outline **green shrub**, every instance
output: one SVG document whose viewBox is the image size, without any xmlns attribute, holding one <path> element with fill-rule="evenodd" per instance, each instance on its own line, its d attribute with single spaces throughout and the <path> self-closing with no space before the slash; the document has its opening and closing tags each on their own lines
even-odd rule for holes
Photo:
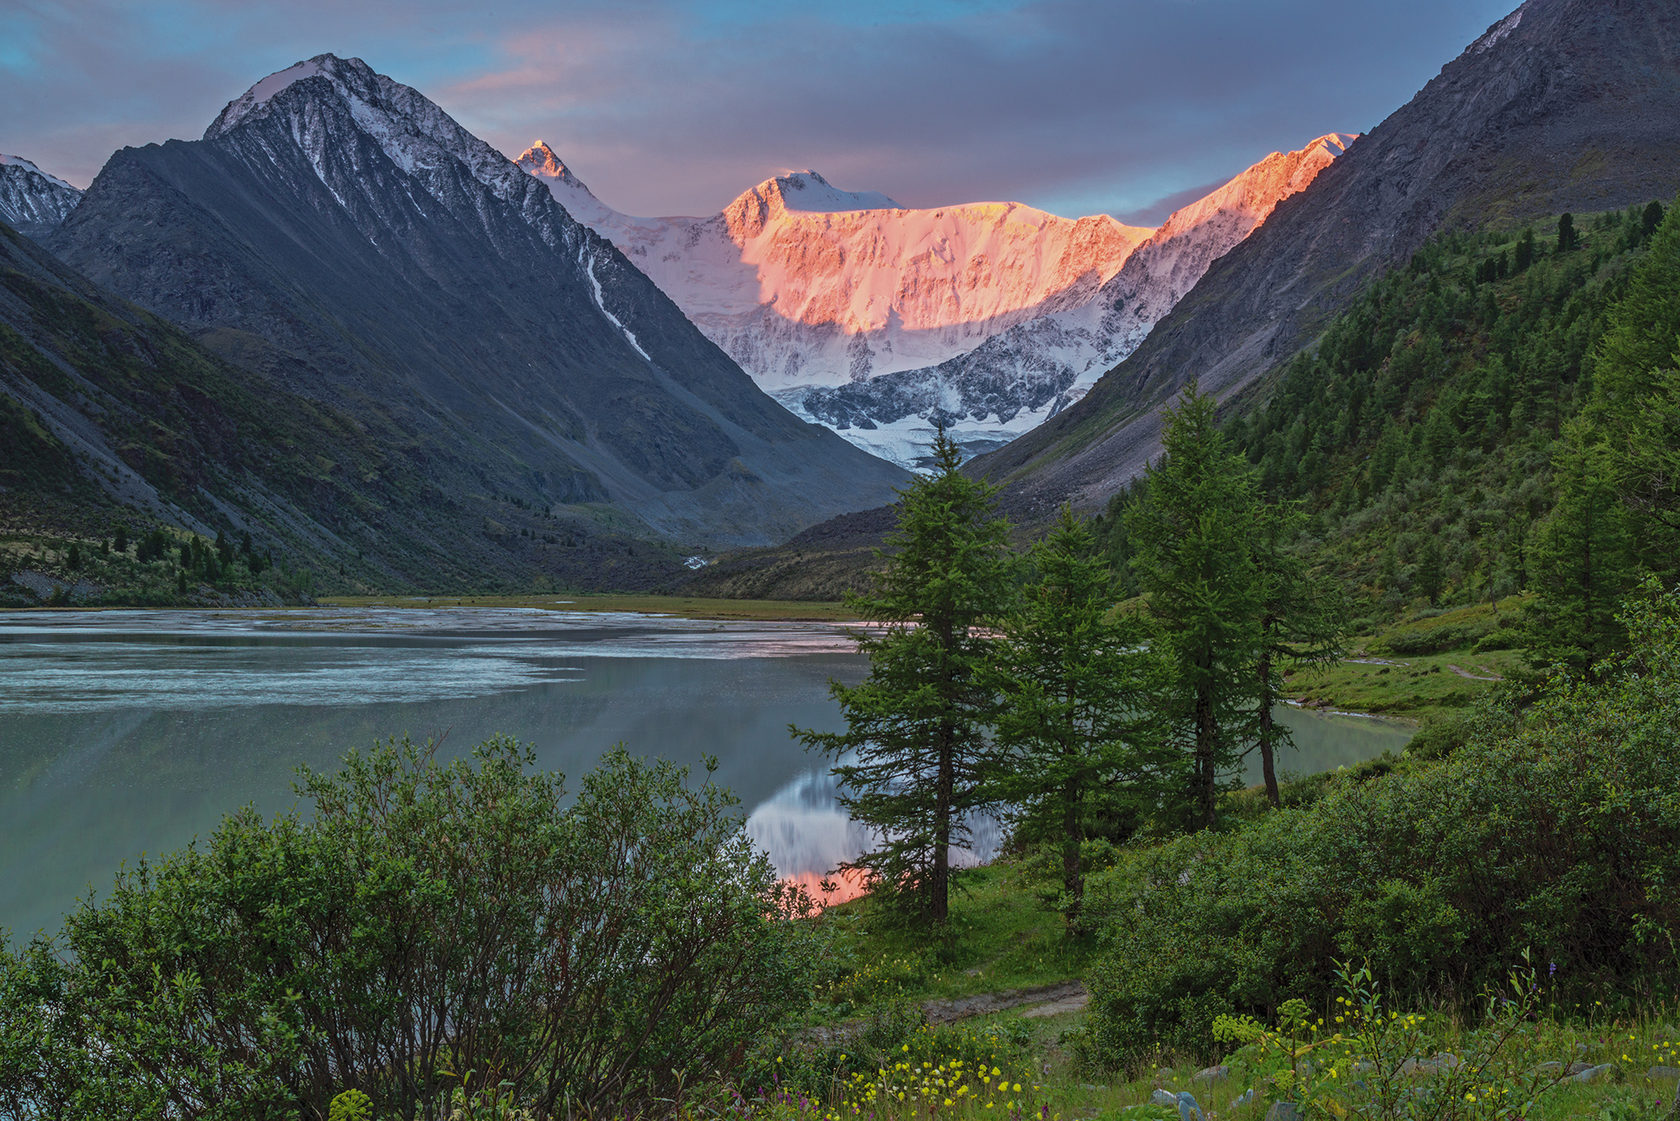
<svg viewBox="0 0 1680 1121">
<path fill-rule="evenodd" d="M 1443 760 L 1358 784 L 1338 784 L 1313 805 L 1270 814 L 1236 834 L 1199 834 L 1131 855 L 1105 879 L 1111 948 L 1091 977 L 1094 1016 L 1089 1037 L 1093 1058 L 1108 1065 L 1132 1060 L 1157 1045 L 1210 1054 L 1210 1025 L 1221 1014 L 1267 1015 L 1289 996 L 1323 1006 L 1334 960 L 1369 960 L 1374 979 L 1401 999 L 1469 1001 L 1526 948 L 1557 969 L 1555 987 L 1580 994 L 1671 986 L 1680 916 L 1680 672 L 1680 600 L 1652 593 L 1628 613 L 1633 653 L 1606 669 L 1602 686 L 1565 678 L 1551 683 L 1524 719 L 1485 717 L 1464 744 Z"/>
<path fill-rule="evenodd" d="M 380 1118 L 435 1116 L 441 1104 L 492 1094 L 547 1116 L 565 1107 L 602 1115 L 666 1110 L 684 1086 L 737 1064 L 749 1040 L 804 1001 L 804 933 L 767 860 L 747 841 L 732 797 L 709 781 L 690 789 L 685 770 L 611 751 L 567 808 L 559 775 L 527 773 L 531 752 L 499 738 L 447 767 L 407 741 L 348 757 L 338 775 L 305 774 L 299 790 L 315 802 L 312 819 L 289 813 L 266 822 L 249 809 L 228 816 L 207 844 L 122 873 L 107 900 L 81 904 L 57 938 L 0 958 L 0 1092 L 0 1117 L 323 1118 L 343 1092 L 361 1091 Z"/>
</svg>

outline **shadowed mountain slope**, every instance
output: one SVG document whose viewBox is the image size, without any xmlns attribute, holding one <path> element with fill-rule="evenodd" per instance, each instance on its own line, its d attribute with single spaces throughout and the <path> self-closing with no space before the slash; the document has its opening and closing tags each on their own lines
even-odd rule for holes
<svg viewBox="0 0 1680 1121">
<path fill-rule="evenodd" d="M 205 345 L 281 392 L 317 402 L 391 439 L 413 486 L 469 506 L 503 500 L 523 509 L 592 516 L 601 524 L 693 547 L 774 540 L 831 515 L 888 500 L 902 473 L 781 410 L 608 243 L 572 220 L 544 188 L 413 90 L 375 73 L 362 62 L 324 55 L 265 79 L 227 107 L 201 140 L 125 149 L 115 154 L 48 247 L 96 282 L 186 327 Z M 435 548 L 448 551 L 454 537 L 483 532 L 475 519 L 445 528 Z M 331 442 L 311 450 L 331 460 Z"/>
<path fill-rule="evenodd" d="M 1680 184 L 1680 5 L 1642 0 L 1530 0 L 1476 41 L 1406 105 L 1353 145 L 1299 194 L 1284 201 L 1255 233 L 1218 261 L 1131 357 L 1105 376 L 1082 401 L 997 452 L 974 462 L 973 469 L 1007 485 L 1006 508 L 1030 522 L 1046 517 L 1064 498 L 1088 509 L 1099 505 L 1159 451 L 1160 410 L 1191 378 L 1222 398 L 1230 397 L 1310 344 L 1327 321 L 1383 270 L 1403 261 L 1439 229 L 1507 225 L 1561 212 L 1602 210 L 1673 197 Z"/>
</svg>

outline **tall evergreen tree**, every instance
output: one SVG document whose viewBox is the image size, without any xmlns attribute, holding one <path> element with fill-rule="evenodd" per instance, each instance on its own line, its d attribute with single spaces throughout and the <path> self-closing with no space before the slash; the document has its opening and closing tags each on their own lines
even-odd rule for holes
<svg viewBox="0 0 1680 1121">
<path fill-rule="evenodd" d="M 1142 617 L 1110 618 L 1116 597 L 1115 576 L 1098 554 L 1090 525 L 1064 506 L 1057 524 L 1032 550 L 1034 574 L 994 651 L 1001 705 L 996 732 L 1000 758 L 995 788 L 1000 802 L 1017 807 L 1016 836 L 1052 842 L 1061 849 L 1064 918 L 1071 933 L 1081 932 L 1085 879 L 1082 853 L 1092 818 L 1099 814 L 1141 816 L 1142 808 L 1155 803 L 1163 782 L 1180 759 L 1166 744 L 1152 715 L 1164 682 L 1164 660 Z M 1106 832 L 1121 831 L 1125 823 L 1109 822 Z"/>
<path fill-rule="evenodd" d="M 1282 674 L 1287 667 L 1325 663 L 1339 656 L 1344 613 L 1339 587 L 1314 573 L 1304 557 L 1291 548 L 1305 519 L 1298 505 L 1292 503 L 1262 508 L 1252 550 L 1261 583 L 1260 640 L 1256 665 L 1256 746 L 1260 753 L 1266 794 L 1275 807 L 1281 803 L 1276 771 L 1276 754 L 1280 747 L 1293 746 L 1288 728 L 1275 722 L 1272 710 L 1281 699 Z"/>
<path fill-rule="evenodd" d="M 1167 416 L 1163 458 L 1148 469 L 1145 498 L 1128 509 L 1128 533 L 1134 542 L 1133 567 L 1174 662 L 1173 720 L 1190 749 L 1192 813 L 1201 826 L 1213 826 L 1220 775 L 1234 768 L 1260 703 L 1256 678 L 1265 587 L 1252 548 L 1259 528 L 1257 483 L 1251 466 L 1231 448 L 1216 425 L 1214 401 L 1191 384 Z"/>
<path fill-rule="evenodd" d="M 1593 365 L 1594 397 L 1587 412 L 1594 440 L 1603 442 L 1607 453 L 1601 460 L 1618 492 L 1637 514 L 1641 562 L 1669 582 L 1680 575 L 1680 413 L 1680 247 L 1680 206 L 1675 206 L 1655 229 L 1646 257 L 1630 275 L 1625 295 L 1607 312 L 1607 327 L 1595 351 Z"/>
<path fill-rule="evenodd" d="M 876 847 L 843 868 L 863 871 L 874 889 L 939 924 L 947 920 L 951 849 L 967 841 L 966 816 L 983 804 L 996 705 L 985 668 L 989 639 L 980 629 L 1004 615 L 1013 589 L 1006 523 L 994 513 L 995 487 L 962 475 L 958 448 L 941 429 L 934 443 L 934 471 L 900 491 L 897 527 L 880 556 L 884 564 L 868 594 L 848 598 L 849 608 L 880 627 L 856 633 L 857 647 L 870 658 L 870 675 L 858 686 L 830 685 L 848 726 L 843 734 L 791 729 L 800 740 L 832 757 L 844 807 L 876 835 Z"/>
<path fill-rule="evenodd" d="M 1604 657 L 1626 646 L 1627 634 L 1618 617 L 1623 600 L 1637 582 L 1632 533 L 1633 512 L 1617 499 L 1611 470 L 1605 464 L 1611 453 L 1603 444 L 1591 444 L 1588 425 L 1572 424 L 1557 464 L 1555 508 L 1537 530 L 1532 550 L 1535 597 L 1525 612 L 1523 622 L 1529 659 L 1538 669 L 1561 663 L 1577 673 L 1586 673 Z"/>
</svg>

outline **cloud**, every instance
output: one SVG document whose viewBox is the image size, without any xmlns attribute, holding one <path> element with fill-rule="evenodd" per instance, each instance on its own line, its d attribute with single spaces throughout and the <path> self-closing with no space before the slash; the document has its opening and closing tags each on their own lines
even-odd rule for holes
<svg viewBox="0 0 1680 1121">
<path fill-rule="evenodd" d="M 1406 99 L 1515 0 L 1417 0 L 1403 6 L 1306 0 L 862 0 L 837 6 L 748 4 L 739 0 L 573 0 L 562 5 L 514 0 L 492 6 L 449 0 L 350 5 L 314 0 L 283 4 L 182 0 L 136 5 L 110 0 L 24 1 L 7 42 L 28 42 L 26 63 L 0 51 L 0 99 L 12 109 L 0 146 L 83 183 L 116 145 L 198 134 L 225 102 L 268 73 L 325 50 L 354 55 L 433 98 L 467 127 L 513 155 L 538 136 L 546 139 L 606 203 L 632 213 L 710 213 L 751 184 L 784 168 L 812 166 L 843 188 L 880 190 L 914 207 L 980 199 L 1018 199 L 1062 213 L 1155 213 L 1168 199 L 1228 177 L 1271 151 L 1294 148 L 1327 131 L 1365 131 Z"/>
</svg>

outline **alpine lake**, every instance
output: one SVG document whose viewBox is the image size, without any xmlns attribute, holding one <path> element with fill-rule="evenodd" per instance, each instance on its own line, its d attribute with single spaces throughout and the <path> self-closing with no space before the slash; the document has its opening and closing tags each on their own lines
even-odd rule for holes
<svg viewBox="0 0 1680 1121">
<path fill-rule="evenodd" d="M 612 744 L 687 764 L 699 782 L 707 755 L 717 760 L 716 779 L 737 793 L 750 833 L 784 874 L 813 884 L 868 840 L 840 809 L 824 762 L 789 737 L 788 726 L 842 730 L 829 681 L 858 682 L 868 670 L 842 623 L 699 621 L 660 615 L 570 610 L 559 600 L 554 609 L 432 606 L 241 611 L 136 610 L 0 613 L 0 929 L 17 941 L 56 927 L 80 896 L 107 894 L 119 867 L 209 838 L 224 813 L 249 803 L 267 815 L 299 805 L 292 787 L 299 765 L 331 771 L 349 748 L 369 748 L 394 736 L 436 741 L 439 758 L 462 757 L 491 735 L 506 734 L 533 746 L 540 766 L 580 778 Z M 1277 714 L 1293 731 L 1297 747 L 1280 758 L 1281 770 L 1303 774 L 1354 763 L 1403 746 L 1412 730 L 1375 719 L 1282 709 Z M 975 858 L 986 858 L 999 839 L 996 823 L 978 822 Z M 1247 781 L 1259 781 L 1257 758 Z"/>
</svg>

